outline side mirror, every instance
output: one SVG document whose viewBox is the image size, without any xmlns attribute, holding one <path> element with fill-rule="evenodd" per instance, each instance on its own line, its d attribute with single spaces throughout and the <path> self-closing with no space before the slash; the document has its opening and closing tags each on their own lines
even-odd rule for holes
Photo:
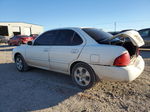
<svg viewBox="0 0 150 112">
<path fill-rule="evenodd" d="M 27 44 L 28 45 L 32 45 L 32 41 L 28 41 Z"/>
</svg>

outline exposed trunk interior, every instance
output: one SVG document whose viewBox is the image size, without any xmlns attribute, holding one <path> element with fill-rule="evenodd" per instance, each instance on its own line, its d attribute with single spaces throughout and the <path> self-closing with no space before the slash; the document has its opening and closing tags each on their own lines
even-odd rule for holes
<svg viewBox="0 0 150 112">
<path fill-rule="evenodd" d="M 132 42 L 129 40 L 128 41 L 122 42 L 117 43 L 117 44 L 115 42 L 115 45 L 116 45 L 122 46 L 127 49 L 129 53 L 131 58 L 132 58 L 137 55 L 138 47 L 134 46 Z M 114 45 L 113 43 L 112 41 L 112 45 Z"/>
<path fill-rule="evenodd" d="M 125 42 L 122 46 L 127 49 L 130 55 L 131 56 L 132 56 L 136 55 L 138 48 L 131 43 L 133 42 Z"/>
<path fill-rule="evenodd" d="M 131 43 L 130 39 L 126 39 L 125 41 L 118 40 L 112 41 L 107 42 L 109 41 L 105 42 L 107 41 L 104 42 L 99 42 L 102 44 L 109 44 L 113 45 L 122 46 L 126 49 L 127 49 L 129 53 L 131 58 L 134 58 L 132 57 L 137 56 L 138 48 L 139 47 L 134 46 L 132 42 Z"/>
</svg>

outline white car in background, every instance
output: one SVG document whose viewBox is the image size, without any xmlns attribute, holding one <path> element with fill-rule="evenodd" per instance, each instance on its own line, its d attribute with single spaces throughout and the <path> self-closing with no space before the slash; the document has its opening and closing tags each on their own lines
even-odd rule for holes
<svg viewBox="0 0 150 112">
<path fill-rule="evenodd" d="M 70 75 L 75 83 L 81 88 L 84 89 L 90 88 L 96 81 L 100 79 L 104 79 L 122 81 L 132 81 L 138 77 L 142 72 L 144 68 L 144 62 L 142 58 L 139 54 L 139 49 L 137 48 L 145 44 L 142 39 L 138 32 L 134 31 L 129 31 L 121 33 L 115 36 L 95 28 L 61 28 L 59 29 L 55 29 L 45 32 L 39 36 L 33 41 L 28 42 L 28 44 L 17 47 L 13 49 L 13 58 L 16 64 L 17 69 L 22 72 L 27 70 L 31 67 L 35 67 L 53 71 L 64 73 Z"/>
</svg>

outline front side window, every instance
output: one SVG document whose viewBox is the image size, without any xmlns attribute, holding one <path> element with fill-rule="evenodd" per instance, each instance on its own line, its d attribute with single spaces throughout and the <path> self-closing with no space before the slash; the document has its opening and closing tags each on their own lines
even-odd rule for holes
<svg viewBox="0 0 150 112">
<path fill-rule="evenodd" d="M 57 37 L 57 31 L 49 31 L 47 32 L 46 32 L 41 35 L 35 40 L 34 45 L 53 45 L 55 40 Z"/>
<path fill-rule="evenodd" d="M 65 45 L 63 46 L 68 45 L 66 46 L 71 45 L 79 45 L 83 42 L 81 38 L 77 33 L 72 30 L 59 30 L 58 37 L 57 35 L 56 45 Z"/>
</svg>

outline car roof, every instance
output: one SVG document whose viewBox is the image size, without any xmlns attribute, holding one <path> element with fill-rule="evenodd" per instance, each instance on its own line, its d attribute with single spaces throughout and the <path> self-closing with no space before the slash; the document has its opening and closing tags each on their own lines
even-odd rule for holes
<svg viewBox="0 0 150 112">
<path fill-rule="evenodd" d="M 91 28 L 95 28 L 93 27 L 64 27 L 60 28 L 57 28 L 48 30 L 48 31 L 55 30 L 68 29 L 78 29 Z"/>
</svg>

